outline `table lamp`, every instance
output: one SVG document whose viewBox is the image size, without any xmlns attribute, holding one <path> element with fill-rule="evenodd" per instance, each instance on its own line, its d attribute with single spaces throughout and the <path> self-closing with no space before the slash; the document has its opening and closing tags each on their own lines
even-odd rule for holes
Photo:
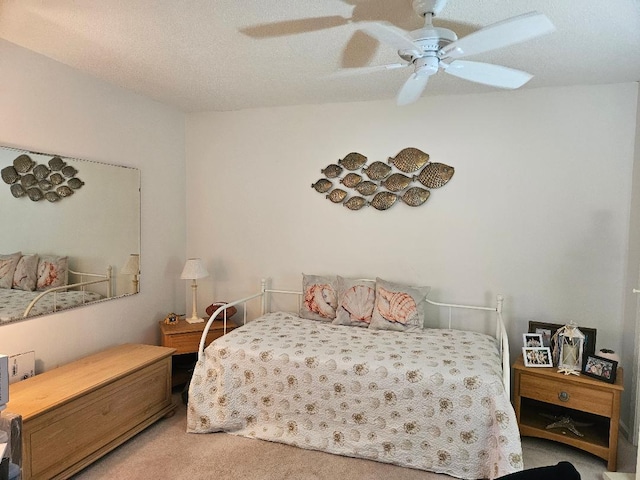
<svg viewBox="0 0 640 480">
<path fill-rule="evenodd" d="M 139 281 L 138 277 L 140 273 L 140 254 L 130 254 L 128 259 L 121 271 L 122 274 L 133 275 L 132 284 L 133 282 L 133 293 L 139 293 Z"/>
<path fill-rule="evenodd" d="M 197 312 L 197 279 L 204 278 L 210 275 L 209 274 L 200 258 L 189 258 L 186 262 L 181 275 L 181 279 L 188 279 L 192 280 L 192 316 L 185 319 L 189 323 L 200 323 L 204 322 L 204 319 L 198 317 Z"/>
</svg>

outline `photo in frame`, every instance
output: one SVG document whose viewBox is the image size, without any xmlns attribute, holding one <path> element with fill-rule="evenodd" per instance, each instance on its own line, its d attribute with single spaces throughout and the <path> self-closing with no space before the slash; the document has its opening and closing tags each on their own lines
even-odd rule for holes
<svg viewBox="0 0 640 480">
<path fill-rule="evenodd" d="M 528 333 L 540 333 L 543 338 L 543 346 L 548 347 L 553 351 L 556 345 L 552 337 L 557 331 L 559 329 L 565 326 L 565 324 L 559 324 L 533 321 L 529 321 Z M 593 328 L 582 327 L 578 325 L 578 327 L 584 336 L 583 351 L 583 359 L 586 359 L 587 355 L 593 355 L 596 351 L 596 340 L 597 330 Z M 557 364 L 559 358 L 554 358 L 554 362 Z"/>
<path fill-rule="evenodd" d="M 524 333 L 523 336 L 523 347 L 543 347 L 543 339 L 542 334 L 538 333 Z"/>
<path fill-rule="evenodd" d="M 582 372 L 585 375 L 610 383 L 615 383 L 618 363 L 617 361 L 595 355 L 587 355 Z"/>
<path fill-rule="evenodd" d="M 527 367 L 553 367 L 553 364 L 550 347 L 522 347 L 524 364 Z"/>
</svg>

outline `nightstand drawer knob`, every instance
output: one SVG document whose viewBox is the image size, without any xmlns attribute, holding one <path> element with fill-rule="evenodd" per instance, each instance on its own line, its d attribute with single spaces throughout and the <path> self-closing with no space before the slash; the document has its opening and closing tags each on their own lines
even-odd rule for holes
<svg viewBox="0 0 640 480">
<path fill-rule="evenodd" d="M 570 396 L 567 392 L 563 391 L 558 394 L 558 398 L 561 399 L 559 400 L 565 402 L 569 400 Z"/>
</svg>

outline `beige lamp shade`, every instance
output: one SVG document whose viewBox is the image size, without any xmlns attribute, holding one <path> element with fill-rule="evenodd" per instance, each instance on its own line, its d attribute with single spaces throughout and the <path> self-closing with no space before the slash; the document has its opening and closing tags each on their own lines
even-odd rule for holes
<svg viewBox="0 0 640 480">
<path fill-rule="evenodd" d="M 186 261 L 183 271 L 182 270 L 181 279 L 189 279 L 194 280 L 207 277 L 209 276 L 209 274 L 200 258 L 191 258 Z"/>
<path fill-rule="evenodd" d="M 122 274 L 133 275 L 138 275 L 140 272 L 140 254 L 131 254 L 130 255 L 121 271 Z"/>
</svg>

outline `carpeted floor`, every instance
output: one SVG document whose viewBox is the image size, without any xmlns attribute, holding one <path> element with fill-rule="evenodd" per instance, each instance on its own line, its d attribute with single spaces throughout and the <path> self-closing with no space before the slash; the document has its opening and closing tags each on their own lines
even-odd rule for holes
<svg viewBox="0 0 640 480">
<path fill-rule="evenodd" d="M 271 480 L 334 480 L 344 478 L 363 480 L 446 480 L 452 477 L 365 460 L 342 457 L 321 452 L 305 450 L 286 445 L 245 438 L 222 433 L 199 435 L 186 433 L 186 408 L 176 393 L 175 398 L 178 407 L 174 416 L 160 421 L 73 477 L 77 480 L 120 479 L 188 480 L 209 479 L 223 480 L 230 479 Z M 607 465 L 603 460 L 567 446 L 539 439 L 523 438 L 524 463 L 526 468 L 555 464 L 562 460 L 571 461 L 579 471 L 583 480 L 601 480 Z M 620 437 L 618 459 L 619 471 L 635 472 L 636 450 L 626 439 Z"/>
</svg>

